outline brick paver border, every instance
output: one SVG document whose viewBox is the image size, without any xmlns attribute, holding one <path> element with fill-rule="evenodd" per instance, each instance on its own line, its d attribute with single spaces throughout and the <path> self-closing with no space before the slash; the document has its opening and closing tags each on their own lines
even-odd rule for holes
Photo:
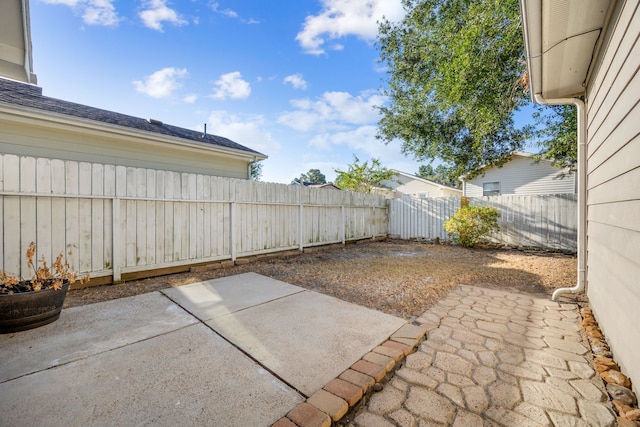
<svg viewBox="0 0 640 427">
<path fill-rule="evenodd" d="M 391 376 L 401 365 L 405 357 L 413 352 L 428 332 L 428 327 L 405 324 L 390 337 L 360 359 L 304 402 L 299 404 L 283 417 L 274 423 L 272 427 L 296 426 L 301 427 L 330 427 L 332 423 L 339 421 L 361 402 L 365 396 L 369 395 L 382 380 Z"/>
</svg>

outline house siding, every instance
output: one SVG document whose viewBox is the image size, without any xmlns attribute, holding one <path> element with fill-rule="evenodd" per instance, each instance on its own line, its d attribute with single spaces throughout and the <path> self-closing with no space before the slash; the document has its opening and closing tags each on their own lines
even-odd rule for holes
<svg viewBox="0 0 640 427">
<path fill-rule="evenodd" d="M 384 181 L 383 185 L 392 189 L 395 197 L 401 197 L 405 195 L 428 197 L 442 197 L 461 196 L 462 192 L 454 188 L 450 188 L 433 183 L 425 180 L 413 178 L 404 174 L 397 174 L 389 181 Z"/>
<path fill-rule="evenodd" d="M 532 158 L 516 156 L 502 167 L 489 168 L 481 175 L 464 183 L 464 197 L 483 197 L 483 183 L 500 182 L 501 195 L 534 195 L 557 194 L 575 194 L 575 175 L 571 174 L 561 177 L 562 171 L 544 160 L 536 163 Z"/>
<path fill-rule="evenodd" d="M 236 158 L 225 156 L 204 149 L 181 149 L 168 145 L 151 145 L 133 140 L 127 140 L 96 131 L 45 127 L 32 123 L 17 123 L 0 118 L 0 153 L 79 161 L 96 162 L 132 167 L 139 167 L 189 173 L 199 173 L 225 177 L 246 179 L 248 175 L 248 159 Z"/>
<path fill-rule="evenodd" d="M 637 2 L 624 2 L 603 52 L 599 68 L 593 77 L 587 93 L 587 222 L 588 254 L 587 293 L 597 319 L 613 351 L 615 359 L 634 384 L 640 384 L 640 365 L 637 360 L 640 353 L 640 274 L 640 259 L 637 252 L 640 247 L 640 127 L 640 43 L 640 10 Z"/>
<path fill-rule="evenodd" d="M 408 181 L 394 189 L 398 193 L 413 195 L 422 195 L 426 197 L 437 197 L 460 196 L 460 192 L 453 189 L 449 190 L 435 185 L 415 180 L 404 180 Z"/>
</svg>

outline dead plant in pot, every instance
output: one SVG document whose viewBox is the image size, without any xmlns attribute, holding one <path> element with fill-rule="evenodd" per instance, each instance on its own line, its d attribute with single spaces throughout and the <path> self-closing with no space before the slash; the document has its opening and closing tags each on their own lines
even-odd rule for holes
<svg viewBox="0 0 640 427">
<path fill-rule="evenodd" d="M 36 251 L 36 244 L 31 242 L 26 252 L 27 265 L 35 274 L 28 280 L 0 270 L 0 333 L 10 333 L 35 328 L 53 322 L 59 318 L 69 285 L 77 281 L 85 282 L 89 280 L 88 274 L 80 278 L 61 252 L 50 267 L 42 256 L 38 264 L 33 264 Z"/>
</svg>

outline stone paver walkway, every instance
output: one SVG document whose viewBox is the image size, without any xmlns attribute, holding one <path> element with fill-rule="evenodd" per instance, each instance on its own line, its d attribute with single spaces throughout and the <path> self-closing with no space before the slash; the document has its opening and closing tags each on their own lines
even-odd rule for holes
<svg viewBox="0 0 640 427">
<path fill-rule="evenodd" d="M 454 426 L 459 427 L 488 426 L 614 426 L 615 420 L 603 384 L 591 366 L 590 353 L 578 328 L 579 316 L 577 306 L 570 304 L 559 304 L 542 297 L 460 285 L 445 298 L 416 320 L 430 331 L 416 352 L 410 354 L 381 392 L 373 394 L 364 409 L 356 417 L 352 423 L 359 427 L 406 426 Z"/>
</svg>

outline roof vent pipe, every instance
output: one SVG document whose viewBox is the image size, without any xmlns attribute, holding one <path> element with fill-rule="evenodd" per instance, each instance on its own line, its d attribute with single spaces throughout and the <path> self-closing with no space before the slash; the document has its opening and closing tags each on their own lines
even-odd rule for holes
<svg viewBox="0 0 640 427">
<path fill-rule="evenodd" d="M 206 138 L 207 134 L 207 125 L 208 124 L 204 123 L 204 132 L 202 136 L 202 138 Z"/>
</svg>

